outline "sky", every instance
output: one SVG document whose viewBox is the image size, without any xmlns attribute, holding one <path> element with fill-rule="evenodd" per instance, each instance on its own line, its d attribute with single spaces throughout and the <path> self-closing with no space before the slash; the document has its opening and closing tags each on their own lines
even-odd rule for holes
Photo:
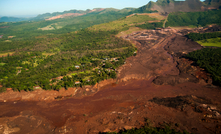
<svg viewBox="0 0 221 134">
<path fill-rule="evenodd" d="M 38 15 L 39 14 L 47 13 L 60 12 L 71 10 L 73 9 L 82 10 L 97 8 L 111 8 L 122 9 L 128 7 L 132 7 L 137 8 L 147 4 L 150 0 L 0 0 L 0 16 L 4 16 L 25 17 L 33 17 Z M 155 2 L 157 0 L 151 0 Z"/>
</svg>

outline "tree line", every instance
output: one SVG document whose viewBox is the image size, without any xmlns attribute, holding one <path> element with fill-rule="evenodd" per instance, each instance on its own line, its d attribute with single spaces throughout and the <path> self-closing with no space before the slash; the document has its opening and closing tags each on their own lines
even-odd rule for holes
<svg viewBox="0 0 221 134">
<path fill-rule="evenodd" d="M 192 52 L 186 55 L 186 57 L 194 61 L 195 61 L 196 64 L 203 68 L 209 73 L 210 73 L 213 79 L 213 83 L 217 85 L 221 85 L 221 48 L 203 48 L 203 49 Z"/>
<path fill-rule="evenodd" d="M 187 35 L 188 38 L 194 40 L 195 41 L 207 39 L 221 37 L 221 32 L 212 32 L 210 33 L 191 33 Z"/>
<path fill-rule="evenodd" d="M 166 27 L 171 26 L 194 26 L 198 27 L 205 26 L 209 24 L 220 24 L 221 26 L 221 10 L 208 10 L 210 11 L 198 12 L 177 12 L 171 13 L 169 14 L 167 24 L 166 22 Z"/>
</svg>

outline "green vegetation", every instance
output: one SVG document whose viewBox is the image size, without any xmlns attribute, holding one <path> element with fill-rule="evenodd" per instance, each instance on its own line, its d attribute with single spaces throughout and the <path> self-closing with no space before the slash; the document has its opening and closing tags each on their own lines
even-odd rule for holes
<svg viewBox="0 0 221 134">
<path fill-rule="evenodd" d="M 103 31 L 92 31 L 85 29 L 80 31 L 59 35 L 61 36 L 49 36 L 46 40 L 40 39 L 33 41 L 33 45 L 27 44 L 24 48 L 19 50 L 11 56 L 1 57 L 0 59 L 0 63 L 2 63 L 0 67 L 0 79 L 4 89 L 10 87 L 17 91 L 26 90 L 33 90 L 35 86 L 39 86 L 42 88 L 47 90 L 50 89 L 58 90 L 62 87 L 68 88 L 69 87 L 75 87 L 87 85 L 93 85 L 102 80 L 110 78 L 116 78 L 116 74 L 115 69 L 124 63 L 125 59 L 128 57 L 133 56 L 136 49 L 132 45 L 132 44 L 114 36 L 119 32 L 117 31 L 111 31 L 107 32 Z M 22 44 L 22 42 L 18 40 L 18 44 Z"/>
<path fill-rule="evenodd" d="M 8 36 L 16 36 L 16 38 L 12 39 L 12 41 L 23 40 L 21 39 L 25 40 L 36 37 L 36 36 L 49 35 L 66 33 L 79 30 L 98 24 L 110 22 L 126 16 L 130 14 L 129 11 L 133 10 L 131 9 L 132 10 L 127 9 L 129 10 L 118 11 L 107 9 L 105 11 L 88 13 L 88 14 L 82 16 L 65 18 L 63 19 L 59 19 L 48 21 L 43 20 L 39 21 L 30 21 L 14 22 L 0 23 L 0 35 L 4 35 L 2 39 L 0 39 L 2 42 L 2 40 L 6 40 Z"/>
<path fill-rule="evenodd" d="M 178 132 L 173 129 L 168 128 L 170 127 L 161 128 L 145 127 L 140 129 L 135 129 L 124 131 L 117 133 L 106 133 L 109 134 L 189 134 L 189 133 L 185 131 L 183 132 Z"/>
<path fill-rule="evenodd" d="M 128 17 L 126 17 L 132 9 L 124 9 L 119 11 L 114 9 L 109 9 L 102 12 L 93 12 L 89 14 L 72 18 L 64 19 L 60 19 L 49 21 L 28 22 L 6 23 L 0 23 L 0 32 L 4 36 L 0 40 L 1 46 L 0 51 L 4 57 L 0 57 L 1 66 L 0 67 L 0 84 L 3 86 L 2 89 L 11 88 L 16 91 L 27 90 L 31 91 L 35 89 L 32 87 L 38 86 L 46 90 L 51 89 L 58 90 L 63 87 L 67 89 L 69 87 L 77 87 L 87 85 L 93 85 L 105 79 L 116 78 L 116 70 L 120 65 L 124 64 L 126 58 L 135 55 L 136 48 L 129 42 L 115 36 L 120 32 L 128 29 L 136 24 L 157 20 L 146 15 L 135 15 Z M 87 27 L 108 21 L 109 23 L 98 25 L 88 28 Z M 8 36 L 15 36 L 14 38 L 10 38 L 10 42 L 6 42 L 5 40 L 9 40 Z M 118 20 L 110 23 L 109 21 L 117 19 L 117 18 L 122 18 Z M 6 54 L 10 52 L 14 52 L 12 56 Z"/>
<path fill-rule="evenodd" d="M 201 33 L 203 34 L 199 33 L 191 33 L 187 35 L 188 38 L 193 40 L 202 45 L 203 46 L 210 46 L 221 47 L 221 37 L 220 39 L 221 35 L 221 32 L 214 32 L 210 33 Z"/>
<path fill-rule="evenodd" d="M 168 20 L 166 24 L 166 27 L 171 26 L 188 26 L 190 25 L 199 27 L 201 26 L 205 26 L 209 24 L 221 24 L 221 10 L 208 10 L 210 11 L 200 12 L 176 12 L 169 14 Z"/>
<path fill-rule="evenodd" d="M 210 73 L 213 79 L 213 83 L 217 85 L 221 85 L 221 48 L 203 48 L 205 49 L 198 50 L 190 53 L 186 55 L 186 57 L 196 62 L 196 64 L 203 68 L 209 73 Z"/>
<path fill-rule="evenodd" d="M 5 65 L 5 63 L 0 63 L 0 67 L 1 66 Z"/>
<path fill-rule="evenodd" d="M 221 47 L 221 38 L 220 37 L 218 38 L 207 39 L 198 41 L 196 42 L 200 44 L 203 46 L 208 46 Z"/>
<path fill-rule="evenodd" d="M 98 25 L 93 26 L 89 29 L 94 30 L 99 30 L 106 31 L 106 30 L 108 31 L 113 30 L 124 31 L 129 29 L 129 27 L 134 26 L 132 25 L 142 23 L 144 22 L 156 20 L 155 18 L 152 18 L 147 15 L 139 15 L 135 14 L 135 15 L 129 17 L 125 17 L 120 19 L 116 21 L 111 22 Z"/>
<path fill-rule="evenodd" d="M 135 25 L 138 27 L 144 29 L 150 29 L 163 28 L 163 21 L 160 22 L 148 23 L 147 23 L 140 25 Z"/>
<path fill-rule="evenodd" d="M 210 33 L 191 33 L 187 35 L 188 38 L 193 40 L 196 41 L 207 39 L 221 37 L 221 32 L 212 32 Z"/>
</svg>

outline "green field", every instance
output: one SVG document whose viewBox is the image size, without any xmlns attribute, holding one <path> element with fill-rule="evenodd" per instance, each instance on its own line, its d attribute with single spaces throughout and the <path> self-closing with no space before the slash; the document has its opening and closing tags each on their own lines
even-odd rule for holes
<svg viewBox="0 0 221 134">
<path fill-rule="evenodd" d="M 7 63 L 0 63 L 0 66 L 2 66 L 6 64 Z"/>
<path fill-rule="evenodd" d="M 111 22 L 98 25 L 95 25 L 88 29 L 94 30 L 97 31 L 95 30 L 100 30 L 104 31 L 109 30 L 107 31 L 114 30 L 119 30 L 123 29 L 128 30 L 130 26 L 135 25 L 133 24 L 144 23 L 148 21 L 152 21 L 157 20 L 156 18 L 152 18 L 147 15 L 133 15 L 135 16 L 127 17 Z"/>
<path fill-rule="evenodd" d="M 217 38 L 206 39 L 198 41 L 196 42 L 202 45 L 203 46 L 208 46 L 221 47 L 221 37 L 217 37 Z"/>
</svg>

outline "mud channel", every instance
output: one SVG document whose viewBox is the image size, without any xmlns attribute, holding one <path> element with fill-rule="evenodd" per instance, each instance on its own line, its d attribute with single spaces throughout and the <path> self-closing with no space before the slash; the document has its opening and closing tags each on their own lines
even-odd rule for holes
<svg viewBox="0 0 221 134">
<path fill-rule="evenodd" d="M 0 133 L 7 134 L 13 133 L 14 134 L 57 134 L 61 133 L 68 134 L 96 134 L 110 131 L 111 132 L 142 127 L 146 125 L 155 127 L 159 127 L 167 125 L 179 131 L 187 130 L 189 132 L 201 134 L 204 133 L 221 133 L 221 110 L 220 87 L 212 86 L 211 79 L 208 74 L 198 67 L 192 65 L 192 61 L 182 58 L 182 54 L 202 48 L 200 45 L 187 39 L 183 34 L 187 30 L 178 30 L 167 28 L 169 29 L 152 30 L 138 31 L 124 37 L 126 39 L 136 43 L 138 51 L 136 56 L 128 58 L 125 65 L 119 68 L 118 77 L 117 82 L 112 80 L 101 86 L 91 87 L 71 91 L 73 95 L 66 97 L 62 97 L 55 99 L 55 92 L 51 93 L 53 99 L 46 100 L 42 99 L 39 101 L 31 98 L 38 98 L 39 91 L 27 99 L 21 95 L 12 92 L 6 93 L 0 95 L 2 101 L 0 103 Z M 81 94 L 83 89 L 86 94 Z M 10 99 L 7 100 L 7 94 Z"/>
</svg>

